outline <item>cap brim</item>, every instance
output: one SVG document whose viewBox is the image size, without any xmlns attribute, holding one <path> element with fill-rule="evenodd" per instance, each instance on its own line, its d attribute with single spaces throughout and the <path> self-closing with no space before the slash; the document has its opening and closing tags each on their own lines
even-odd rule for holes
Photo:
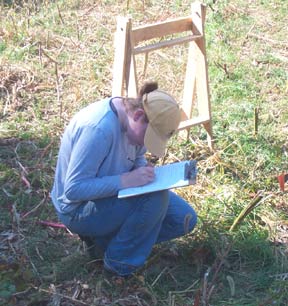
<svg viewBox="0 0 288 306">
<path fill-rule="evenodd" d="M 164 140 L 158 136 L 150 125 L 149 123 L 148 125 L 145 133 L 144 142 L 145 146 L 147 149 L 149 151 L 154 155 L 158 156 L 156 157 L 161 157 L 165 154 L 165 150 L 166 146 L 168 140 Z"/>
</svg>

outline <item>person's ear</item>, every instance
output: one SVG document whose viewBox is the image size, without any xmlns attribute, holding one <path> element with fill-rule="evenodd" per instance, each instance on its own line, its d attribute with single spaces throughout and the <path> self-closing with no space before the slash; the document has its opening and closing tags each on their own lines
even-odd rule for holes
<svg viewBox="0 0 288 306">
<path fill-rule="evenodd" d="M 140 120 L 144 120 L 146 116 L 145 113 L 146 112 L 142 109 L 138 109 L 134 112 L 133 117 L 133 119 L 135 122 Z"/>
</svg>

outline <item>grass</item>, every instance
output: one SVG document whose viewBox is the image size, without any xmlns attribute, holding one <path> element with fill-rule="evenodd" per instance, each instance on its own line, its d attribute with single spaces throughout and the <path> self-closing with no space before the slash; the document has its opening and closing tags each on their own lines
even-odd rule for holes
<svg viewBox="0 0 288 306">
<path fill-rule="evenodd" d="M 63 229 L 40 225 L 40 220 L 58 222 L 49 197 L 53 179 L 60 137 L 66 124 L 76 111 L 91 102 L 111 94 L 113 55 L 113 34 L 116 28 L 116 16 L 131 14 L 135 25 L 189 15 L 191 1 L 111 1 L 107 0 L 93 1 L 28 1 L 1 1 L 0 52 L 0 234 L 0 305 L 7 305 L 196 305 L 237 306 L 284 305 L 288 304 L 287 263 L 287 226 L 288 222 L 287 191 L 281 192 L 276 178 L 279 173 L 287 171 L 288 142 L 287 73 L 287 49 L 286 34 L 288 5 L 285 0 L 261 1 L 206 1 L 207 11 L 205 30 L 215 145 L 213 153 L 207 148 L 205 131 L 199 127 L 192 127 L 188 141 L 178 138 L 172 140 L 165 162 L 194 158 L 198 159 L 199 177 L 197 185 L 178 190 L 197 210 L 199 222 L 193 234 L 166 244 L 156 246 L 145 267 L 129 280 L 110 278 L 103 274 L 101 262 L 90 262 L 78 238 Z M 161 86 L 179 98 L 183 84 L 187 45 L 149 54 L 149 66 L 144 70 L 144 58 L 136 58 L 141 80 L 157 78 Z M 259 124 L 255 133 L 255 110 L 258 110 Z M 235 223 L 242 212 L 245 217 Z M 255 205 L 256 197 L 263 199 Z"/>
</svg>

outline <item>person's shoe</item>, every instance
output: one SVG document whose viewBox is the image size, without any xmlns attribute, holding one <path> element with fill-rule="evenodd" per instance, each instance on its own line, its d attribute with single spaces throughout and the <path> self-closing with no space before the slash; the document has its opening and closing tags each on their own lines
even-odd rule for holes
<svg viewBox="0 0 288 306">
<path fill-rule="evenodd" d="M 129 273 L 126 269 L 126 272 L 123 268 L 122 269 L 120 264 L 118 267 L 119 271 L 115 270 L 115 268 L 113 268 L 107 260 L 106 255 L 103 261 L 103 274 L 106 276 L 115 277 L 117 278 L 128 279 L 134 276 L 135 269 Z"/>
<path fill-rule="evenodd" d="M 104 260 L 103 270 L 102 274 L 105 279 L 110 280 L 117 283 L 118 285 L 123 284 L 124 281 L 130 279 L 132 275 L 125 275 L 125 276 L 117 274 L 116 272 L 112 270 L 106 265 L 105 261 Z"/>
<path fill-rule="evenodd" d="M 97 244 L 96 239 L 91 238 L 93 237 L 83 236 L 79 235 L 80 239 L 84 242 L 85 248 L 91 259 L 95 260 L 96 259 L 103 259 L 104 255 L 104 250 L 98 245 Z"/>
</svg>

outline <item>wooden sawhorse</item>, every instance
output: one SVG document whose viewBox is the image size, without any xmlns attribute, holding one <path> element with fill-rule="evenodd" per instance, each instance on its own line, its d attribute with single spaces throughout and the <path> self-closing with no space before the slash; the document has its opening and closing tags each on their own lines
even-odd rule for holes
<svg viewBox="0 0 288 306">
<path fill-rule="evenodd" d="M 189 48 L 183 94 L 183 101 L 180 105 L 182 110 L 182 120 L 179 126 L 179 130 L 188 130 L 191 126 L 201 125 L 206 129 L 208 145 L 212 150 L 213 146 L 211 111 L 209 96 L 209 89 L 205 42 L 204 27 L 206 11 L 206 6 L 199 2 L 193 2 L 191 9 L 191 16 L 166 21 L 134 28 L 132 28 L 132 22 L 130 18 L 118 17 L 117 28 L 115 35 L 115 51 L 113 73 L 112 96 L 122 96 L 137 97 L 138 86 L 135 55 L 143 53 L 147 54 L 160 48 L 169 47 L 185 43 L 189 43 Z M 147 41 L 157 38 L 162 39 L 169 35 L 186 32 L 184 33 L 188 35 L 160 41 L 156 43 L 147 43 Z M 197 116 L 193 116 L 193 111 L 197 104 Z"/>
</svg>

